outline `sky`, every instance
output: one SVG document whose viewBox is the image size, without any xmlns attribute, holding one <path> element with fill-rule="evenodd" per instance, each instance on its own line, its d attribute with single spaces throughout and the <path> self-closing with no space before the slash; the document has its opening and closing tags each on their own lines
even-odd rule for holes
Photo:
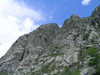
<svg viewBox="0 0 100 75">
<path fill-rule="evenodd" d="M 11 46 L 18 38 L 19 37 L 32 31 L 38 27 L 43 24 L 52 23 L 56 23 L 61 27 L 63 24 L 64 20 L 70 18 L 70 17 L 72 14 L 76 14 L 80 16 L 81 18 L 84 17 L 90 16 L 94 9 L 95 8 L 99 5 L 100 5 L 100 0 L 0 0 L 0 57 L 2 57 L 8 50 Z"/>
</svg>

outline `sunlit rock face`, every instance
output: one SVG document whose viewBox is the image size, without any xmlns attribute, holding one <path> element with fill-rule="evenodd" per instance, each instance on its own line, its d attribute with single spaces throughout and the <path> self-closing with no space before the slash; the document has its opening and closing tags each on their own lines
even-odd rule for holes
<svg viewBox="0 0 100 75">
<path fill-rule="evenodd" d="M 14 44 L 13 42 L 13 44 L 8 51 L 0 60 L 0 75 L 76 75 L 100 75 L 100 33 L 100 6 L 98 6 L 94 11 L 91 16 L 83 18 L 80 18 L 80 17 L 76 15 L 72 15 L 70 18 L 65 20 L 61 28 L 56 24 L 55 23 L 51 23 L 42 25 L 35 30 L 18 38 Z"/>
</svg>

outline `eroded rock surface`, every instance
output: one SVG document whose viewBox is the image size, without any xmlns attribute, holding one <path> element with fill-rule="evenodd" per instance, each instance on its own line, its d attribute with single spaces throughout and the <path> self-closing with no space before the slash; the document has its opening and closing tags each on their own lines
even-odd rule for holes
<svg viewBox="0 0 100 75">
<path fill-rule="evenodd" d="M 80 17 L 76 15 L 72 15 L 70 19 L 65 20 L 63 25 L 60 29 L 57 24 L 53 23 L 42 25 L 38 28 L 32 32 L 31 32 L 20 37 L 16 41 L 11 47 L 8 51 L 0 60 L 0 75 L 6 75 L 6 73 L 9 75 L 76 75 L 97 75 L 97 74 L 99 75 L 100 73 L 98 70 L 100 70 L 100 28 L 100 6 L 98 6 L 94 11 L 91 16 L 84 18 L 80 18 Z"/>
</svg>

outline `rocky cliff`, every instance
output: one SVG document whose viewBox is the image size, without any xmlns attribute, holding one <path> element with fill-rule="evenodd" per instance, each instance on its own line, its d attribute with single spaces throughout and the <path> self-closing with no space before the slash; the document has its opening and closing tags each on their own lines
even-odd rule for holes
<svg viewBox="0 0 100 75">
<path fill-rule="evenodd" d="M 60 29 L 57 24 L 53 23 L 42 25 L 38 28 L 32 32 L 31 32 L 20 37 L 16 41 L 10 48 L 6 54 L 0 59 L 0 75 L 100 75 L 100 6 L 98 6 L 94 11 L 91 16 L 84 18 L 80 18 L 80 17 L 76 15 L 72 15 L 70 18 L 65 20 L 63 25 Z"/>
</svg>

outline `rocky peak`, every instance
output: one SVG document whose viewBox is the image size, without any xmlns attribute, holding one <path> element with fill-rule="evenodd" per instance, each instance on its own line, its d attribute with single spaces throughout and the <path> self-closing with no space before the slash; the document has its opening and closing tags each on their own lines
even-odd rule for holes
<svg viewBox="0 0 100 75">
<path fill-rule="evenodd" d="M 100 31 L 98 26 L 100 26 L 100 20 L 99 16 L 100 12 L 99 9 L 100 7 L 97 7 L 93 13 L 92 16 L 84 18 L 80 18 L 80 17 L 76 15 L 72 15 L 70 18 L 65 20 L 63 25 L 60 29 L 57 24 L 53 23 L 46 24 L 42 25 L 35 30 L 18 38 L 8 51 L 0 60 L 0 75 L 9 75 L 76 75 L 100 75 L 100 48 L 97 47 L 100 46 Z"/>
<path fill-rule="evenodd" d="M 78 28 L 82 26 L 81 22 L 82 24 L 81 19 L 78 15 L 72 15 L 70 18 L 65 20 L 63 26 L 62 25 L 62 30 L 66 31 L 67 30 L 68 31 L 73 29 L 74 28 Z"/>
<path fill-rule="evenodd" d="M 94 13 L 93 11 L 91 18 L 92 16 L 91 23 L 93 25 L 95 25 L 100 28 L 100 5 L 96 8 L 95 7 Z"/>
<path fill-rule="evenodd" d="M 34 31 L 30 33 L 31 37 L 33 34 L 38 34 L 39 33 L 44 34 L 48 33 L 48 36 L 50 36 L 49 33 L 55 33 L 57 29 L 58 31 L 59 27 L 56 23 L 50 23 L 48 24 L 44 24 L 39 27 Z"/>
<path fill-rule="evenodd" d="M 48 23 L 50 24 L 45 24 L 41 25 L 38 29 L 49 29 L 52 28 L 50 29 L 59 28 L 57 24 L 55 23 Z"/>
<path fill-rule="evenodd" d="M 100 18 L 100 4 L 99 6 L 95 8 L 94 13 L 93 11 L 92 16 L 99 16 Z"/>
<path fill-rule="evenodd" d="M 68 20 L 67 18 L 64 22 L 64 25 L 70 24 L 71 23 L 76 22 L 80 20 L 80 17 L 77 15 L 72 15 Z"/>
<path fill-rule="evenodd" d="M 71 19 L 77 20 L 81 19 L 80 18 L 78 15 L 74 14 L 71 16 Z"/>
<path fill-rule="evenodd" d="M 34 31 L 30 33 L 28 39 L 29 39 L 27 47 L 28 45 L 28 47 L 32 48 L 37 45 L 39 45 L 37 44 L 44 46 L 42 47 L 46 46 L 47 42 L 49 46 L 49 43 L 54 37 L 59 29 L 58 25 L 54 23 L 48 23 L 50 24 L 46 24 L 42 25 Z M 31 45 L 29 44 L 32 43 Z M 34 44 L 33 42 L 34 40 Z M 34 36 L 33 37 L 33 35 L 34 35 Z M 33 45 L 32 46 L 32 44 L 33 44 Z M 32 47 L 30 47 L 30 46 L 31 46 Z"/>
</svg>

